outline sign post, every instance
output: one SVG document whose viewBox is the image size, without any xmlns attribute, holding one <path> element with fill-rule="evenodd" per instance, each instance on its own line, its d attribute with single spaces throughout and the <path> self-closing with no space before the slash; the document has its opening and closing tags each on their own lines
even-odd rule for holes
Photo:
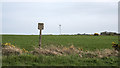
<svg viewBox="0 0 120 68">
<path fill-rule="evenodd" d="M 39 50 L 41 46 L 42 35 L 42 31 L 44 28 L 44 23 L 38 23 L 38 28 L 40 31 L 39 42 Z"/>
</svg>

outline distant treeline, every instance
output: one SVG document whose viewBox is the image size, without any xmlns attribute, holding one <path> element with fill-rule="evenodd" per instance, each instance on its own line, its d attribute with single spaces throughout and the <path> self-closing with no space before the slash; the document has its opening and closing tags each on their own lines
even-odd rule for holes
<svg viewBox="0 0 120 68">
<path fill-rule="evenodd" d="M 109 32 L 105 31 L 104 32 L 98 33 L 89 34 L 85 33 L 81 34 L 82 33 L 72 34 L 57 34 L 60 35 L 89 35 L 100 36 L 98 35 L 107 36 L 118 36 L 119 35 L 120 37 L 120 33 L 113 32 Z M 42 34 L 45 35 L 56 35 L 54 34 Z"/>
<path fill-rule="evenodd" d="M 96 33 L 92 34 L 87 34 L 83 33 L 85 34 L 81 34 L 79 33 L 75 35 L 105 35 L 103 36 L 108 35 L 112 36 L 116 35 L 120 35 L 120 33 L 113 32 L 109 32 L 105 31 L 106 32 L 101 32 L 100 34 Z"/>
<path fill-rule="evenodd" d="M 100 35 L 120 35 L 120 33 L 113 32 L 109 32 L 105 31 L 106 32 L 101 32 Z"/>
</svg>

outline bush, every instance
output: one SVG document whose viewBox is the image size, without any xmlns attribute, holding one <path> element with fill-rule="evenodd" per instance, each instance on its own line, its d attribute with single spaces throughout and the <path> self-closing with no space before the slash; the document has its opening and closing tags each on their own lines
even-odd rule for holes
<svg viewBox="0 0 120 68">
<path fill-rule="evenodd" d="M 112 46 L 115 50 L 120 51 L 120 45 L 119 45 L 114 42 L 112 42 Z"/>
<path fill-rule="evenodd" d="M 98 33 L 94 33 L 94 36 L 99 36 L 99 34 Z"/>
</svg>

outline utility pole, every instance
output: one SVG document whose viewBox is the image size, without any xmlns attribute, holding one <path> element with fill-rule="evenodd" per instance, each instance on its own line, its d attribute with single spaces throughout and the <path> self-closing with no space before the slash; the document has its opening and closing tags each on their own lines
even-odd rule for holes
<svg viewBox="0 0 120 68">
<path fill-rule="evenodd" d="M 61 36 L 61 23 L 59 26 L 60 34 Z"/>
</svg>

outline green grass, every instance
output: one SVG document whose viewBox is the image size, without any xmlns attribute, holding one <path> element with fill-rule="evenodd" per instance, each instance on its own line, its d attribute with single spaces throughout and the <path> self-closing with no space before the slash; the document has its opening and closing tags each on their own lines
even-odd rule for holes
<svg viewBox="0 0 120 68">
<path fill-rule="evenodd" d="M 81 58 L 77 55 L 61 56 L 46 56 L 42 55 L 38 56 L 30 55 L 30 54 L 28 55 L 14 56 L 9 56 L 8 59 L 5 55 L 3 58 L 4 62 L 3 60 L 3 66 L 117 66 L 120 61 L 119 62 L 118 58 L 114 57 L 106 58 L 97 58 L 99 59 L 93 58 Z"/>
<path fill-rule="evenodd" d="M 37 56 L 29 54 L 22 54 L 24 55 L 16 56 L 18 55 L 10 56 L 3 56 L 3 60 L 2 62 L 3 66 L 117 66 L 120 61 L 119 62 L 117 57 L 103 58 L 81 58 L 77 55 L 59 56 L 49 56 L 41 55 Z M 102 49 L 109 48 L 111 49 L 112 42 L 114 42 L 118 43 L 118 36 L 88 36 L 72 35 L 43 35 L 42 38 L 42 47 L 47 46 L 53 45 L 56 46 L 64 46 L 68 47 L 72 45 L 72 43 L 75 47 L 79 47 L 84 49 L 85 50 L 89 50 Z M 33 46 L 39 47 L 38 46 L 39 40 L 39 36 L 37 35 L 3 35 L 2 38 L 2 43 L 10 43 L 18 47 L 23 48 L 24 48 L 29 51 L 33 50 Z"/>
<path fill-rule="evenodd" d="M 111 46 L 112 42 L 114 42 L 118 43 L 118 36 L 88 36 L 72 35 L 62 35 L 64 36 L 60 35 L 62 36 L 56 35 L 43 35 L 42 38 L 42 47 L 46 46 L 55 45 L 53 46 L 58 46 L 62 45 L 64 46 L 68 46 L 68 47 L 72 45 L 72 44 L 76 47 L 80 47 L 84 49 L 90 50 L 101 49 L 108 48 L 112 48 Z M 2 38 L 2 42 L 4 43 L 8 42 L 6 43 L 10 43 L 18 47 L 27 49 L 28 50 L 32 50 L 34 45 L 35 46 L 37 47 L 39 43 L 39 36 L 37 35 L 3 35 Z"/>
</svg>

